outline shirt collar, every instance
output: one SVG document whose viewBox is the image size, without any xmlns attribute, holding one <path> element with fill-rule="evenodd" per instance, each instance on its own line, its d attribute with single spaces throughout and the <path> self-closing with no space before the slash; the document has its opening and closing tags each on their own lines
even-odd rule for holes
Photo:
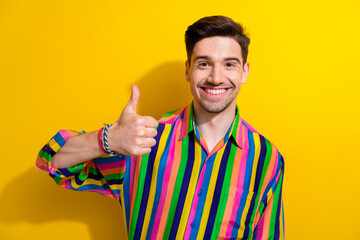
<svg viewBox="0 0 360 240">
<path fill-rule="evenodd" d="M 195 130 L 196 126 L 194 119 L 193 106 L 193 102 L 188 105 L 188 106 L 184 108 L 183 117 L 180 136 L 179 140 L 183 140 L 189 133 Z M 237 105 L 236 108 L 236 114 L 228 132 L 230 134 L 227 136 L 232 137 L 238 147 L 242 148 L 244 147 L 243 138 L 243 123 L 242 119 L 239 114 L 239 110 Z"/>
</svg>

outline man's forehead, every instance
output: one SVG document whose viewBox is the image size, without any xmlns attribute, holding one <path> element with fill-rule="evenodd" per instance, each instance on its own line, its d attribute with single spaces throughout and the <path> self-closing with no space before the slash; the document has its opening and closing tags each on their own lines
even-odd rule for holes
<svg viewBox="0 0 360 240">
<path fill-rule="evenodd" d="M 228 37 L 217 36 L 215 37 L 204 38 L 195 44 L 192 56 L 193 62 L 195 59 L 204 58 L 210 59 L 215 58 L 239 58 L 240 62 L 242 59 L 241 48 L 238 42 L 232 38 Z"/>
</svg>

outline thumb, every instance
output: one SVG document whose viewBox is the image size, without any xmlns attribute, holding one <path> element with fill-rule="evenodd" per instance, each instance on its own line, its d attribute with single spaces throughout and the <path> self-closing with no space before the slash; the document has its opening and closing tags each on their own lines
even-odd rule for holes
<svg viewBox="0 0 360 240">
<path fill-rule="evenodd" d="M 136 85 L 132 85 L 132 91 L 131 96 L 127 104 L 123 110 L 124 113 L 135 113 L 136 115 L 136 111 L 138 103 L 140 96 L 140 92 L 137 86 Z"/>
</svg>

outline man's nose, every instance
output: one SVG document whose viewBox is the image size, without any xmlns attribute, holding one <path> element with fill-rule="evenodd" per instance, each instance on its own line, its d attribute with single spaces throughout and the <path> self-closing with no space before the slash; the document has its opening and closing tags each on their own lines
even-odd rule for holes
<svg viewBox="0 0 360 240">
<path fill-rule="evenodd" d="M 217 85 L 221 84 L 224 80 L 223 72 L 221 67 L 217 65 L 214 65 L 211 72 L 209 77 L 208 80 L 211 83 L 215 85 Z"/>
</svg>

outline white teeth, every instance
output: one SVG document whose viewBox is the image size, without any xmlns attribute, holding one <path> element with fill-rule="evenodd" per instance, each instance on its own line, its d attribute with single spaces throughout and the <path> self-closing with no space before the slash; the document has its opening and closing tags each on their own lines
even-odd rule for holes
<svg viewBox="0 0 360 240">
<path fill-rule="evenodd" d="M 213 89 L 205 88 L 205 91 L 208 93 L 216 95 L 224 93 L 226 90 L 224 89 Z"/>
</svg>

